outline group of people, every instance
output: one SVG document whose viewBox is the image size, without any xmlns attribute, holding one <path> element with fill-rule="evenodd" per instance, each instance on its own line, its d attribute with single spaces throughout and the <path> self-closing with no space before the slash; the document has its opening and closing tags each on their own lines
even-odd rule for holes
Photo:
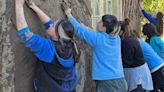
<svg viewBox="0 0 164 92">
<path fill-rule="evenodd" d="M 37 66 L 35 76 L 33 82 L 35 92 L 79 92 L 76 90 L 76 86 L 78 83 L 78 78 L 76 74 L 75 66 L 79 59 L 80 55 L 80 51 L 76 42 L 74 39 L 75 35 L 83 40 L 93 48 L 93 54 L 92 58 L 93 62 L 92 67 L 92 78 L 96 84 L 96 92 L 146 92 L 150 91 L 155 92 L 164 92 L 164 43 L 160 37 L 163 32 L 163 20 L 162 22 L 163 15 L 160 11 L 155 18 L 153 17 L 141 8 L 143 14 L 151 23 L 146 23 L 143 27 L 143 32 L 147 37 L 146 42 L 142 40 L 138 34 L 136 34 L 134 30 L 138 30 L 130 28 L 130 19 L 126 18 L 126 19 L 122 21 L 118 21 L 116 17 L 112 15 L 104 15 L 98 23 L 96 32 L 92 30 L 78 22 L 71 14 L 71 9 L 67 5 L 63 3 L 62 6 L 63 9 L 67 18 L 62 18 L 55 22 L 48 16 L 33 2 L 27 2 L 29 6 L 36 14 L 38 16 L 50 38 L 46 38 L 32 32 L 28 26 L 24 14 L 24 10 L 23 6 L 26 0 L 15 0 L 16 18 L 16 22 L 17 26 L 18 34 L 22 39 L 26 46 L 31 49 L 31 50 L 39 60 L 37 62 Z"/>
</svg>

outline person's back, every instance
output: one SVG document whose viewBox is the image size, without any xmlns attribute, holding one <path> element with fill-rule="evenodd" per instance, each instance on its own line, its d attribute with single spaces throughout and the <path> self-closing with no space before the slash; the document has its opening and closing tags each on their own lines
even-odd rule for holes
<svg viewBox="0 0 164 92">
<path fill-rule="evenodd" d="M 97 32 L 97 38 L 95 38 L 99 40 L 97 40 L 97 44 L 93 46 L 93 68 L 92 72 L 93 70 L 92 77 L 93 75 L 93 80 L 97 80 L 101 79 L 106 80 L 117 78 L 121 78 L 124 77 L 122 64 L 121 55 L 121 41 L 119 36 L 118 35 L 112 36 L 104 32 L 100 33 L 101 32 Z"/>
<path fill-rule="evenodd" d="M 148 65 L 151 72 L 152 72 L 152 76 L 155 89 L 155 90 L 159 89 L 163 92 L 164 90 L 164 70 L 163 72 L 164 68 L 164 62 L 157 53 L 153 50 L 149 44 L 145 42 L 140 39 L 138 39 L 140 43 L 144 56 L 145 59 Z"/>
<path fill-rule="evenodd" d="M 26 2 L 23 0 L 16 0 L 16 19 L 18 34 L 22 39 L 26 46 L 27 47 L 31 49 L 31 50 L 38 59 L 39 61 L 37 62 L 34 80 L 34 88 L 35 92 L 54 92 L 54 90 L 58 92 L 74 92 L 77 84 L 77 78 L 75 68 L 76 59 L 79 55 L 77 46 L 75 42 L 73 41 L 74 33 L 74 29 L 73 27 L 68 20 L 62 20 L 57 23 L 59 25 L 54 25 L 52 20 L 41 10 L 33 3 L 33 7 L 35 7 L 34 11 L 38 13 L 37 14 L 40 18 L 44 24 L 45 29 L 50 37 L 52 37 L 50 39 L 46 38 L 43 37 L 30 31 L 25 18 L 24 13 L 23 4 Z M 61 35 L 64 34 L 66 35 Z"/>
<path fill-rule="evenodd" d="M 145 59 L 148 64 L 149 68 L 151 71 L 151 72 L 155 72 L 156 71 L 163 66 L 164 66 L 164 62 L 163 61 L 158 55 L 151 47 L 149 44 L 140 39 L 138 39 L 142 49 L 144 56 Z"/>
<path fill-rule="evenodd" d="M 156 53 L 163 59 L 164 59 L 164 43 L 159 36 L 152 36 L 150 40 L 150 43 L 149 43 Z"/>
<path fill-rule="evenodd" d="M 127 37 L 129 38 L 125 38 L 122 42 L 122 55 L 124 68 L 124 72 L 126 80 L 128 84 L 128 92 L 134 92 L 132 91 L 136 92 L 134 90 L 153 90 L 153 84 L 150 71 L 147 64 L 145 62 L 141 48 L 137 39 L 135 39 L 132 37 Z M 136 91 L 138 92 L 140 91 Z"/>
<path fill-rule="evenodd" d="M 135 36 L 133 32 L 130 28 L 129 26 L 130 22 L 130 20 L 126 18 L 122 23 L 122 21 L 120 22 L 121 26 L 120 37 L 121 35 L 121 46 L 122 58 L 124 70 L 125 78 L 127 82 L 128 86 L 128 92 L 144 92 L 146 89 L 146 91 L 153 90 L 153 84 L 151 74 L 147 64 L 146 63 L 144 59 L 143 53 L 142 52 L 141 47 L 136 36 Z"/>
<path fill-rule="evenodd" d="M 97 31 L 99 32 L 93 31 L 92 31 L 79 23 L 72 15 L 71 13 L 71 9 L 67 7 L 62 7 L 65 8 L 65 12 L 71 23 L 74 27 L 76 31 L 76 35 L 88 43 L 93 49 L 93 56 L 92 75 L 92 79 L 96 81 L 96 91 L 99 92 L 105 91 L 108 92 L 125 92 L 127 91 L 126 82 L 125 82 L 123 70 L 121 56 L 121 45 L 120 38 L 117 33 L 118 33 L 119 30 L 117 18 L 115 16 L 111 15 L 105 15 L 103 16 L 101 22 L 100 20 L 97 26 L 98 30 Z"/>
<path fill-rule="evenodd" d="M 130 68 L 137 67 L 144 64 L 145 62 L 142 51 L 141 52 L 141 48 L 139 44 L 138 40 L 133 37 L 130 36 L 125 38 L 121 41 L 122 53 L 123 67 L 126 68 Z"/>
</svg>

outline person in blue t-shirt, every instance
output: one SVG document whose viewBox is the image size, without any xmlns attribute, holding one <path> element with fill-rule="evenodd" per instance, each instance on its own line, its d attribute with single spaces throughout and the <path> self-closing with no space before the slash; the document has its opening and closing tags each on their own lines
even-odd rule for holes
<svg viewBox="0 0 164 92">
<path fill-rule="evenodd" d="M 141 11 L 145 17 L 149 20 L 150 23 L 154 25 L 157 29 L 158 35 L 160 35 L 160 37 L 163 33 L 163 13 L 161 12 L 156 12 L 158 13 L 154 16 L 153 16 L 145 11 L 143 7 L 142 9 L 142 7 L 140 4 Z"/>
<path fill-rule="evenodd" d="M 138 41 L 139 39 L 140 46 L 141 46 L 145 61 L 146 61 L 150 70 L 152 74 L 154 89 L 156 89 L 152 92 L 156 92 L 157 89 L 159 89 L 163 92 L 164 92 L 164 61 L 160 57 L 151 47 L 148 43 L 144 41 L 139 38 Z"/>
<path fill-rule="evenodd" d="M 30 7 L 34 10 L 39 17 L 41 21 L 44 25 L 46 31 L 51 38 L 50 39 L 46 38 L 43 37 L 30 31 L 30 30 L 27 24 L 24 14 L 24 10 L 23 6 L 25 2 L 25 0 L 15 0 L 16 18 L 16 23 L 19 36 L 20 36 L 27 47 L 31 49 L 31 50 L 39 60 L 37 64 L 36 73 L 35 71 L 36 76 L 34 78 L 34 84 L 35 92 L 54 92 L 55 89 L 55 92 L 75 92 L 76 84 L 77 86 L 77 80 L 76 71 L 74 66 L 79 56 L 79 52 L 77 48 L 76 44 L 73 38 L 74 38 L 74 31 L 75 31 L 72 25 L 67 19 L 63 19 L 59 21 L 54 25 L 53 21 L 38 7 L 32 2 L 29 3 Z"/>
<path fill-rule="evenodd" d="M 164 43 L 160 37 L 157 33 L 155 26 L 151 24 L 147 23 L 143 26 L 143 31 L 142 29 L 143 34 L 147 36 L 147 41 L 157 54 L 164 60 Z"/>
<path fill-rule="evenodd" d="M 88 43 L 93 49 L 93 56 L 92 75 L 92 79 L 96 81 L 96 91 L 99 92 L 127 92 L 127 88 L 126 81 L 125 81 L 123 69 L 121 55 L 121 41 L 119 35 L 118 36 L 119 30 L 118 21 L 116 17 L 112 15 L 104 15 L 98 23 L 97 28 L 98 28 L 97 31 L 93 31 L 82 25 L 72 16 L 70 7 L 66 7 L 68 6 L 62 8 L 65 10 L 65 14 L 67 15 L 68 19 L 74 27 L 76 31 L 76 35 Z"/>
</svg>

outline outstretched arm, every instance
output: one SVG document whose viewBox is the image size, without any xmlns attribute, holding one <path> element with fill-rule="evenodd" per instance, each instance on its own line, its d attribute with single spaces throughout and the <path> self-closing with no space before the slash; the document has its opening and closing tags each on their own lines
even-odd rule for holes
<svg viewBox="0 0 164 92">
<path fill-rule="evenodd" d="M 145 17 L 145 19 L 146 17 L 148 21 L 153 24 L 156 25 L 156 21 L 154 17 L 150 14 L 144 10 L 144 9 L 140 4 L 140 9 L 142 13 Z"/>
<path fill-rule="evenodd" d="M 16 15 L 16 22 L 17 30 L 19 31 L 24 28 L 27 27 L 27 23 L 25 19 L 23 6 L 24 2 L 24 0 L 17 0 L 15 1 Z"/>
<path fill-rule="evenodd" d="M 36 5 L 35 4 L 34 2 L 28 2 L 29 7 L 32 9 L 33 9 L 33 10 L 37 15 L 41 21 L 44 25 L 44 27 L 46 30 L 49 29 L 50 26 L 54 24 L 53 20 L 45 13 Z"/>
<path fill-rule="evenodd" d="M 54 21 L 47 15 L 36 5 L 35 4 L 32 0 L 26 0 L 26 2 L 29 6 L 32 10 L 33 8 L 33 10 L 37 15 L 41 21 L 44 25 L 43 25 L 46 31 L 51 38 L 56 41 L 58 40 L 58 37 L 54 34 L 57 34 L 55 32 Z"/>
<path fill-rule="evenodd" d="M 85 26 L 80 24 L 72 15 L 71 13 L 71 9 L 70 8 L 66 6 L 67 7 L 63 6 L 65 13 L 68 18 L 68 19 L 72 25 L 73 25 L 76 32 L 76 35 L 87 42 L 87 43 L 93 47 L 97 45 L 99 39 L 98 38 L 100 34 L 97 32 L 95 32 Z"/>
<path fill-rule="evenodd" d="M 53 44 L 53 42 L 38 35 L 33 33 L 30 31 L 25 18 L 24 14 L 23 3 L 24 5 L 24 0 L 15 0 L 16 14 L 16 23 L 19 36 L 20 36 L 27 47 L 31 49 L 40 60 L 47 62 L 51 62 L 54 56 L 55 50 Z"/>
</svg>

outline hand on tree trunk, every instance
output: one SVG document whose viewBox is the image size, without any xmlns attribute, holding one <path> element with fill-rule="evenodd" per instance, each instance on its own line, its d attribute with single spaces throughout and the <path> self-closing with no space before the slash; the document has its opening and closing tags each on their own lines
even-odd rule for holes
<svg viewBox="0 0 164 92">
<path fill-rule="evenodd" d="M 140 0 L 139 7 L 141 11 L 143 9 L 142 5 L 142 1 L 144 0 Z"/>
<path fill-rule="evenodd" d="M 25 1 L 26 0 L 15 0 L 15 4 L 18 5 L 24 5 Z"/>
<path fill-rule="evenodd" d="M 62 4 L 62 8 L 65 13 L 69 19 L 71 16 L 72 18 L 71 9 L 65 2 L 63 3 Z"/>
<path fill-rule="evenodd" d="M 35 9 L 33 8 L 37 7 L 33 1 L 34 0 L 26 0 L 26 3 L 30 8 Z"/>
</svg>

